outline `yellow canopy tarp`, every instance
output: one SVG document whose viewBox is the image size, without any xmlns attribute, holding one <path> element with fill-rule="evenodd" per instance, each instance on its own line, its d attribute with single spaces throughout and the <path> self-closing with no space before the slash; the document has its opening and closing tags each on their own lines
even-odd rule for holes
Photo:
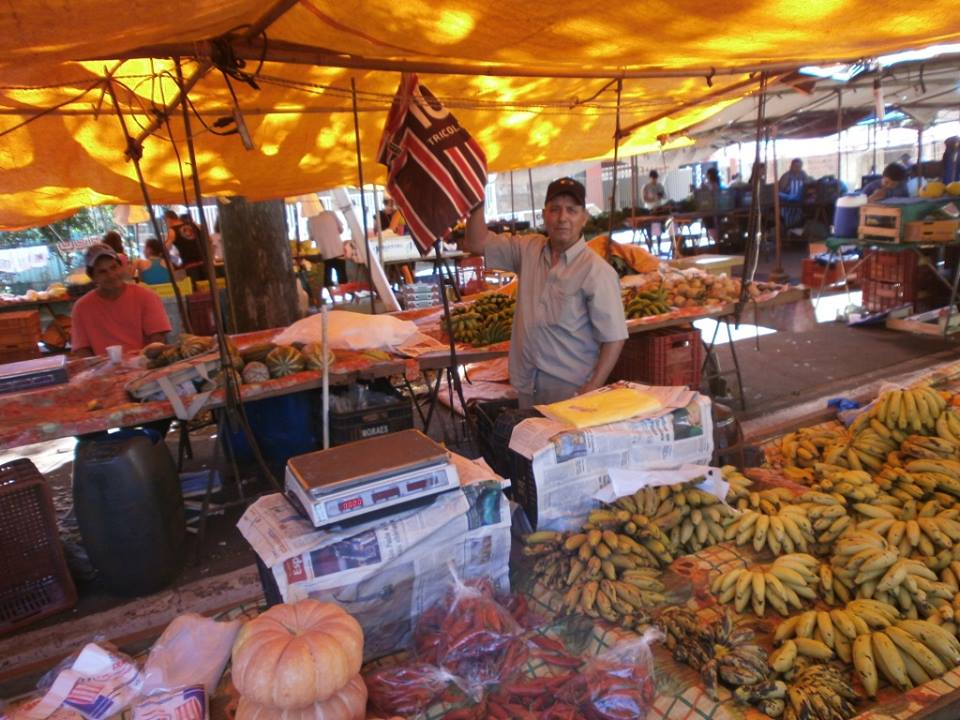
<svg viewBox="0 0 960 720">
<path fill-rule="evenodd" d="M 748 71 L 774 62 L 774 71 L 805 62 L 845 60 L 960 38 L 952 1 L 932 0 L 919 9 L 897 0 L 796 1 L 708 3 L 689 1 L 599 4 L 590 2 L 443 0 L 285 1 L 272 8 L 254 0 L 179 0 L 146 6 L 126 0 L 10 0 L 0 11 L 0 230 L 40 224 L 95 203 L 144 203 L 132 163 L 124 156 L 125 140 L 103 78 L 110 72 L 130 134 L 135 136 L 176 93 L 171 60 L 170 54 L 186 55 L 182 72 L 190 79 L 210 49 L 204 41 L 260 23 L 265 14 L 277 16 L 266 28 L 266 47 L 274 61 L 247 60 L 244 70 L 256 74 L 257 89 L 235 79 L 232 84 L 256 149 L 247 152 L 236 135 L 217 136 L 213 122 L 232 113 L 233 104 L 222 72 L 207 71 L 189 92 L 202 188 L 207 195 L 242 195 L 254 200 L 288 196 L 357 182 L 350 80 L 356 81 L 365 181 L 382 182 L 385 174 L 374 158 L 383 122 L 400 78 L 396 61 L 418 64 L 422 82 L 449 107 L 485 148 L 492 171 L 608 156 L 612 153 L 617 99 L 611 79 L 623 73 L 621 126 L 641 125 L 620 143 L 624 156 L 656 147 L 658 138 L 698 123 L 754 89 Z M 179 110 L 143 144 L 142 166 L 154 203 L 183 203 L 183 184 L 190 188 L 183 123 Z M 303 48 L 348 67 L 306 64 Z M 637 71 L 664 70 L 688 77 L 632 77 Z M 466 74 L 485 64 L 515 76 Z"/>
</svg>

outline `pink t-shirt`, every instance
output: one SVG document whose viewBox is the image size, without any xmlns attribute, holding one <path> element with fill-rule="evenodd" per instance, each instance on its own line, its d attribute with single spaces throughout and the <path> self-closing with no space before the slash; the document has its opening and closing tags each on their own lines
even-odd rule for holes
<svg viewBox="0 0 960 720">
<path fill-rule="evenodd" d="M 147 337 L 152 334 L 171 331 L 171 325 L 159 296 L 152 291 L 135 284 L 125 284 L 123 293 L 115 300 L 104 299 L 94 290 L 87 293 L 74 304 L 72 315 L 71 341 L 73 349 L 90 348 L 96 355 L 105 355 L 107 346 L 122 345 L 125 352 L 141 350 L 147 343 Z"/>
</svg>

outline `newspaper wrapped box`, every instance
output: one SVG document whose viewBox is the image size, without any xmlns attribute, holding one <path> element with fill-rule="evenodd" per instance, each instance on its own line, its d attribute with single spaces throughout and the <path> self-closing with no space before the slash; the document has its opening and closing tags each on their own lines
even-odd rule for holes
<svg viewBox="0 0 960 720">
<path fill-rule="evenodd" d="M 365 659 L 376 658 L 410 646 L 413 627 L 421 612 L 431 607 L 449 586 L 453 569 L 464 579 L 489 578 L 499 590 L 509 590 L 510 512 L 500 482 L 491 471 L 479 473 L 489 479 L 478 479 L 478 465 L 453 455 L 463 487 L 438 495 L 427 505 L 345 528 L 317 530 L 280 494 L 265 496 L 252 505 L 240 520 L 237 527 L 272 572 L 284 601 L 290 602 L 309 597 L 337 603 L 361 623 L 366 634 Z"/>
<path fill-rule="evenodd" d="M 652 415 L 580 430 L 546 418 L 534 418 L 523 421 L 514 428 L 509 447 L 531 461 L 532 472 L 521 473 L 511 479 L 516 499 L 524 509 L 533 528 L 565 530 L 578 528 L 584 516 L 600 503 L 593 497 L 610 483 L 609 469 L 614 468 L 629 470 L 661 470 L 678 468 L 683 465 L 708 465 L 713 453 L 713 434 L 710 398 L 684 388 L 635 386 L 660 398 L 663 409 Z"/>
</svg>

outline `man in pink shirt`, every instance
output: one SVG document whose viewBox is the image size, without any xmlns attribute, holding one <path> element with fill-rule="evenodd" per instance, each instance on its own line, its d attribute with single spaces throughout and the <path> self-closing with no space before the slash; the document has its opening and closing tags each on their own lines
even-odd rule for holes
<svg viewBox="0 0 960 720">
<path fill-rule="evenodd" d="M 92 245 L 86 252 L 85 261 L 87 274 L 96 285 L 96 289 L 86 294 L 75 303 L 72 313 L 71 341 L 74 354 L 78 356 L 105 355 L 107 347 L 120 344 L 125 352 L 135 352 L 152 342 L 163 342 L 171 326 L 159 296 L 152 291 L 135 284 L 125 282 L 124 273 L 116 253 L 107 244 Z"/>
</svg>

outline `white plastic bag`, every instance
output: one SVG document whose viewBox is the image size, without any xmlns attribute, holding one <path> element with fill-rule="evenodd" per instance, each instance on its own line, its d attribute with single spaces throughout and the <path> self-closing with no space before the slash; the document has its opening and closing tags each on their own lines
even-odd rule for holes
<svg viewBox="0 0 960 720">
<path fill-rule="evenodd" d="M 177 616 L 168 626 L 152 648 L 144 667 L 143 694 L 150 695 L 157 692 L 174 690 L 182 687 L 203 684 L 208 697 L 212 697 L 229 658 L 234 640 L 241 626 L 241 621 L 219 622 L 194 613 Z"/>
<path fill-rule="evenodd" d="M 336 310 L 328 312 L 328 344 L 333 349 L 349 350 L 380 349 L 389 350 L 404 343 L 417 333 L 417 326 L 409 321 L 404 321 L 389 315 L 371 315 L 360 313 Z M 305 343 L 322 342 L 322 314 L 316 314 L 297 321 L 274 337 L 272 341 L 278 345 L 290 345 L 296 342 Z"/>
</svg>

